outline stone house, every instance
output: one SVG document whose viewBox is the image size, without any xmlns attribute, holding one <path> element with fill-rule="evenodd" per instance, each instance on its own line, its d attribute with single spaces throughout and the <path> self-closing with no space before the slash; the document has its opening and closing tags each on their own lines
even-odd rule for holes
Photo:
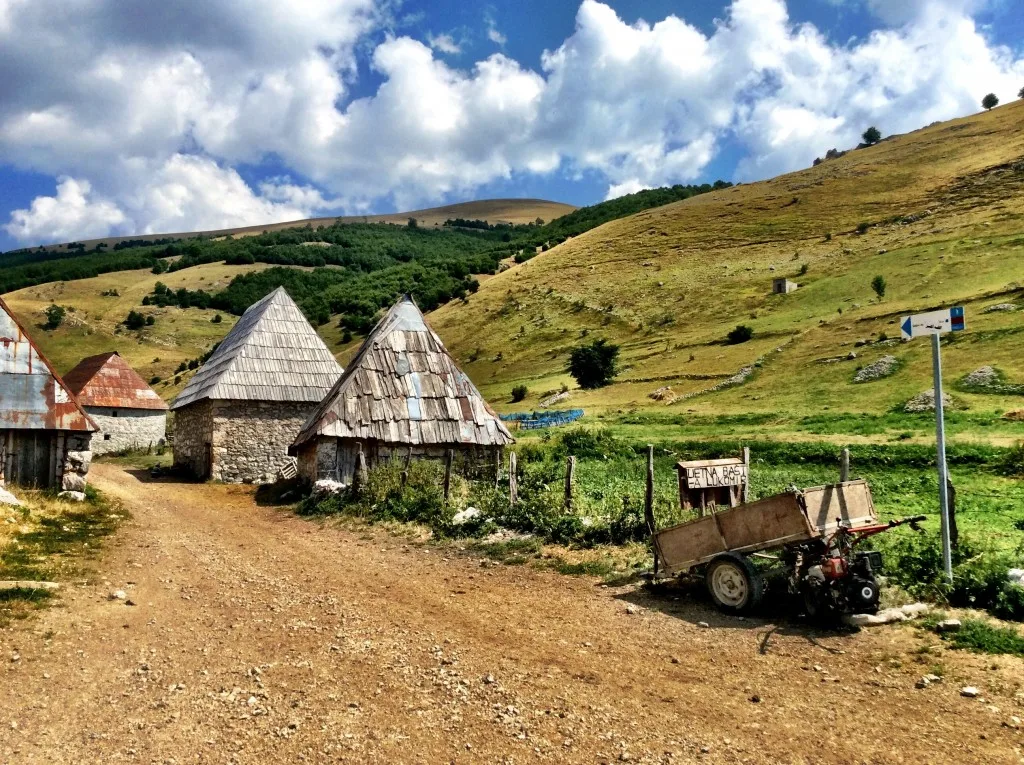
<svg viewBox="0 0 1024 765">
<path fill-rule="evenodd" d="M 774 278 L 772 284 L 772 292 L 775 294 L 788 294 L 797 290 L 799 285 L 785 278 Z"/>
<path fill-rule="evenodd" d="M 293 462 L 286 452 L 304 422 L 343 372 L 341 366 L 282 286 L 248 308 L 207 361 L 198 370 L 171 405 L 174 416 L 173 463 L 203 479 L 253 483 L 272 482 L 283 468 Z"/>
<path fill-rule="evenodd" d="M 442 458 L 449 449 L 471 462 L 493 464 L 500 460 L 503 448 L 515 440 L 428 325 L 410 296 L 405 296 L 394 306 L 368 336 L 345 373 L 304 424 L 290 451 L 298 457 L 298 471 L 306 480 L 331 479 L 349 485 L 355 474 L 358 456 L 362 452 L 367 467 L 391 458 Z"/>
<path fill-rule="evenodd" d="M 85 358 L 64 376 L 64 381 L 100 430 L 92 438 L 92 450 L 95 455 L 154 447 L 165 440 L 168 405 L 158 395 L 117 352 L 113 351 Z"/>
<path fill-rule="evenodd" d="M 90 444 L 92 435 L 97 429 L 76 398 L 0 297 L 0 484 L 14 484 L 78 492 L 84 491 L 91 458 Z"/>
</svg>

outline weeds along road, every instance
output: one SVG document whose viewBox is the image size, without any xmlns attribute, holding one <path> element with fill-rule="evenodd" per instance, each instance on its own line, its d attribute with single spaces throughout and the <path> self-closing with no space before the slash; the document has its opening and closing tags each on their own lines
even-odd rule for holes
<svg viewBox="0 0 1024 765">
<path fill-rule="evenodd" d="M 704 606 L 520 567 L 484 567 L 479 560 L 439 548 L 411 546 L 385 532 L 324 528 L 276 508 L 258 507 L 245 487 L 149 482 L 112 465 L 98 464 L 92 475 L 95 485 L 129 505 L 134 517 L 109 542 L 90 584 L 69 584 L 60 605 L 0 633 L 0 762 L 75 762 L 203 763 L 248 762 L 457 763 L 602 762 L 825 763 L 1020 762 L 1021 733 L 1000 724 L 1021 712 L 1014 696 L 1022 677 L 1020 660 L 946 653 L 916 663 L 914 650 L 928 639 L 907 627 L 843 637 L 720 617 Z M 922 690 L 913 685 L 936 661 L 946 664 L 947 681 Z M 958 688 L 965 681 L 981 687 L 985 700 L 960 698 Z M 136 606 L 106 597 L 122 587 Z"/>
</svg>

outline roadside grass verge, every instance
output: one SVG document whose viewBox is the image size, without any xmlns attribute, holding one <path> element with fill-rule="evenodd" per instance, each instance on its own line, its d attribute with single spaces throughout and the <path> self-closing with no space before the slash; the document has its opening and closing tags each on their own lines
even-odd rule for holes
<svg viewBox="0 0 1024 765">
<path fill-rule="evenodd" d="M 984 654 L 1024 656 L 1024 637 L 1019 630 L 1011 626 L 1001 626 L 981 618 L 969 617 L 961 620 L 961 628 L 954 630 L 940 630 L 937 625 L 949 617 L 947 613 L 940 611 L 934 611 L 919 622 L 917 627 L 934 632 L 951 648 Z"/>
<path fill-rule="evenodd" d="M 3 506 L 0 515 L 0 580 L 64 582 L 88 568 L 88 563 L 97 556 L 103 539 L 114 532 L 129 513 L 89 486 L 86 501 L 81 503 L 68 502 L 59 499 L 51 492 L 17 490 L 24 505 L 20 507 Z M 19 588 L 0 592 L 0 627 L 22 618 L 53 601 L 56 593 L 32 588 Z"/>
</svg>

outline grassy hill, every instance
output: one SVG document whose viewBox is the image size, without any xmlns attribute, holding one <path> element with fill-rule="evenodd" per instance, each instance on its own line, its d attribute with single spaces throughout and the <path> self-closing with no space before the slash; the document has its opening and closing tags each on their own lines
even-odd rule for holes
<svg viewBox="0 0 1024 765">
<path fill-rule="evenodd" d="M 400 213 L 325 217 L 233 228 L 203 231 L 152 234 L 79 240 L 89 250 L 100 244 L 110 247 L 125 241 L 150 241 L 164 239 L 212 238 L 253 236 L 266 232 L 313 226 L 330 226 L 336 223 L 383 223 L 405 225 L 410 218 L 415 218 L 420 225 L 429 227 L 442 226 L 446 220 L 458 218 L 485 220 L 493 224 L 529 224 L 538 218 L 549 221 L 576 210 L 574 206 L 554 201 L 535 199 L 496 199 L 492 200 L 478 200 Z M 66 248 L 67 242 L 45 246 L 45 250 L 58 250 Z"/>
<path fill-rule="evenodd" d="M 947 386 L 983 365 L 994 365 L 1012 382 L 1024 383 L 1024 312 L 984 312 L 994 304 L 1024 302 L 1024 100 L 989 112 L 929 127 L 770 181 L 738 186 L 650 210 L 597 227 L 487 281 L 465 302 L 450 303 L 432 314 L 432 324 L 492 402 L 507 402 L 512 385 L 527 384 L 531 394 L 517 408 L 534 409 L 542 396 L 573 382 L 564 371 L 573 346 L 603 337 L 622 346 L 622 371 L 613 386 L 590 392 L 574 390 L 565 404 L 637 423 L 639 429 L 707 426 L 713 432 L 861 432 L 867 437 L 924 438 L 930 421 L 919 416 L 920 426 L 889 414 L 932 383 L 928 342 L 898 343 L 898 316 L 955 304 L 967 306 L 968 332 L 949 341 L 944 359 Z M 1024 396 L 951 391 L 967 411 L 954 421 L 953 431 L 981 435 L 976 425 L 986 423 L 985 435 L 1004 442 L 1024 435 L 1024 426 L 999 419 L 1007 411 L 1024 408 Z M 895 375 L 875 382 L 853 383 L 857 369 L 890 354 L 901 364 Z M 741 323 L 754 329 L 754 339 L 736 346 L 724 343 L 729 330 Z M 756 363 L 753 375 L 744 382 L 715 392 L 700 393 Z M 772 278 L 787 277 L 802 285 L 791 295 L 772 295 Z M 884 298 L 878 300 L 870 285 L 877 274 L 888 282 Z M 660 401 L 649 396 L 667 385 Z"/>
<path fill-rule="evenodd" d="M 769 435 L 800 439 L 928 441 L 932 416 L 902 414 L 903 403 L 931 385 L 930 351 L 926 342 L 899 343 L 897 319 L 902 314 L 956 304 L 967 306 L 968 331 L 944 345 L 945 380 L 959 407 L 949 417 L 953 439 L 1009 443 L 1024 437 L 1024 423 L 1003 416 L 1024 407 L 1024 397 L 1011 391 L 981 392 L 958 385 L 964 376 L 984 365 L 996 366 L 1008 383 L 1024 383 L 1024 312 L 984 311 L 997 303 L 1024 304 L 1024 103 L 1019 102 L 982 114 L 929 127 L 770 181 L 718 190 L 614 220 L 577 236 L 567 225 L 584 214 L 564 218 L 566 241 L 480 282 L 479 291 L 434 310 L 429 320 L 484 393 L 501 410 L 536 408 L 543 396 L 568 385 L 571 395 L 561 406 L 575 406 L 644 438 L 690 435 L 746 438 Z M 160 280 L 173 289 L 219 291 L 240 273 L 263 273 L 269 266 L 204 263 L 157 276 L 145 269 L 35 286 L 9 293 L 5 299 L 31 326 L 61 371 L 86 354 L 117 347 L 144 375 L 164 378 L 156 388 L 169 399 L 189 376 L 173 377 L 180 363 L 202 355 L 235 319 L 222 309 L 223 322 L 211 323 L 216 310 L 149 307 L 157 323 L 133 333 L 118 324 Z M 622 346 L 622 370 L 613 386 L 586 392 L 576 389 L 564 369 L 573 346 L 603 337 Z M 334 317 L 318 329 L 343 363 L 356 348 Z M 882 380 L 855 384 L 857 371 L 885 356 L 897 358 L 897 372 Z M 66 325 L 53 332 L 42 331 L 43 311 L 52 302 L 75 307 Z M 755 330 L 750 342 L 726 344 L 727 332 L 741 323 Z M 786 276 L 802 286 L 790 295 L 771 294 L 771 281 Z M 531 392 L 521 404 L 508 404 L 512 386 L 525 383 Z M 884 298 L 877 298 L 870 285 L 877 274 L 888 282 Z M 727 384 L 747 366 L 753 373 L 734 384 Z M 101 296 L 116 288 L 119 298 Z"/>
</svg>

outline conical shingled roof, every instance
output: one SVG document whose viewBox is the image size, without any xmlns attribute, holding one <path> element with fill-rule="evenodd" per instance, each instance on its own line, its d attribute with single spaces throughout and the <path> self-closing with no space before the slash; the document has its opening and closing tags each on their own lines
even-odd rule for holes
<svg viewBox="0 0 1024 765">
<path fill-rule="evenodd" d="M 0 297 L 0 429 L 64 430 L 93 432 L 98 429 L 82 408 L 76 398 L 32 340 L 4 301 Z"/>
<path fill-rule="evenodd" d="M 249 307 L 204 365 L 200 368 L 171 405 L 171 409 L 175 410 L 204 399 L 296 402 L 319 402 L 344 370 L 282 286 L 261 300 Z"/>
<path fill-rule="evenodd" d="M 85 358 L 64 376 L 64 381 L 84 406 L 130 409 L 165 410 L 169 407 L 160 397 L 117 352 L 113 351 Z"/>
<path fill-rule="evenodd" d="M 515 440 L 469 379 L 459 368 L 438 337 L 428 326 L 421 312 L 409 296 L 404 296 L 371 332 L 344 374 L 303 426 L 293 446 L 298 446 L 319 436 L 375 440 L 385 443 L 415 445 L 470 445 L 503 446 Z"/>
</svg>

